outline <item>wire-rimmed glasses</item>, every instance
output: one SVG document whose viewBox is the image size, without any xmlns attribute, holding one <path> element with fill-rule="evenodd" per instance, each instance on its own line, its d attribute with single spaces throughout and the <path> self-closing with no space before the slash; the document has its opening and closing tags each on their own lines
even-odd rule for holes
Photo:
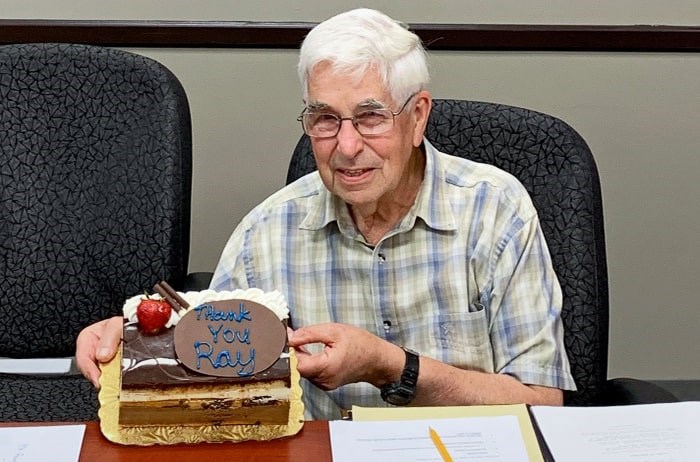
<svg viewBox="0 0 700 462">
<path fill-rule="evenodd" d="M 334 137 L 339 133 L 341 125 L 344 120 L 349 120 L 358 132 L 364 136 L 370 136 L 379 135 L 387 132 L 393 128 L 395 117 L 401 114 L 410 101 L 418 93 L 412 93 L 398 111 L 394 112 L 387 108 L 374 108 L 361 111 L 350 117 L 341 117 L 334 113 L 312 110 L 305 108 L 297 119 L 301 122 L 304 133 L 313 138 L 329 138 Z"/>
</svg>

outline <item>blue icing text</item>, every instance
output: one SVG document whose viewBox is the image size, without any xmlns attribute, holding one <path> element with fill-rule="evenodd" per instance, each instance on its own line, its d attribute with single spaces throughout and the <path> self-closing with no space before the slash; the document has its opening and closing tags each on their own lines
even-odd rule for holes
<svg viewBox="0 0 700 462">
<path fill-rule="evenodd" d="M 197 314 L 197 321 L 204 320 L 214 324 L 208 324 L 208 329 L 212 337 L 212 344 L 220 344 L 219 339 L 223 340 L 222 344 L 232 344 L 237 343 L 251 345 L 250 329 L 235 330 L 228 327 L 224 328 L 224 323 L 216 324 L 215 321 L 240 323 L 253 320 L 250 311 L 246 309 L 244 303 L 240 302 L 238 306 L 238 310 L 220 311 L 207 302 L 193 309 Z M 246 354 L 240 350 L 233 350 L 223 349 L 217 353 L 209 342 L 195 341 L 193 345 L 196 356 L 196 369 L 200 370 L 203 362 L 208 364 L 215 369 L 224 368 L 238 368 L 236 374 L 241 377 L 252 376 L 255 370 L 255 349 L 250 347 Z"/>
<path fill-rule="evenodd" d="M 201 360 L 207 360 L 212 367 L 216 369 L 223 367 L 236 367 L 241 366 L 237 373 L 240 377 L 252 376 L 255 368 L 255 348 L 249 349 L 249 355 L 247 360 L 243 360 L 241 350 L 236 350 L 234 359 L 229 351 L 225 350 L 220 352 L 213 357 L 213 349 L 207 342 L 195 342 L 194 346 L 197 356 L 196 368 L 201 369 Z"/>
</svg>

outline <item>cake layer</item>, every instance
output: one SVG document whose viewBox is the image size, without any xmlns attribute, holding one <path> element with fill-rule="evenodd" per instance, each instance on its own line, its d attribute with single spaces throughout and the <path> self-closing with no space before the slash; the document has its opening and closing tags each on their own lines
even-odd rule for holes
<svg viewBox="0 0 700 462">
<path fill-rule="evenodd" d="M 119 424 L 126 426 L 175 425 L 263 424 L 284 425 L 288 420 L 291 391 L 288 384 L 283 381 L 271 381 L 264 383 L 249 383 L 245 385 L 192 385 L 171 387 L 158 393 L 148 388 L 122 389 L 119 402 Z"/>
<path fill-rule="evenodd" d="M 132 407 L 121 403 L 119 411 L 119 425 L 125 427 L 133 426 L 139 427 L 176 425 L 181 426 L 223 425 L 284 425 L 288 423 L 290 406 L 289 402 L 261 405 L 249 406 L 244 402 L 227 402 L 223 404 L 215 400 L 203 400 L 199 401 L 189 401 L 185 407 L 178 401 L 169 402 L 167 401 Z"/>
</svg>

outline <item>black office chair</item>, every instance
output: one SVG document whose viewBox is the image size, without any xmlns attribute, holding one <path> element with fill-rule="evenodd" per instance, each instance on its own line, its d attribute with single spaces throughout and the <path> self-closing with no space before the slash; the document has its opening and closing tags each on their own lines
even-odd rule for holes
<svg viewBox="0 0 700 462">
<path fill-rule="evenodd" d="M 19 44 L 0 47 L 0 318 L 0 386 L 0 421 L 77 421 L 97 419 L 97 396 L 91 385 L 75 370 L 41 370 L 41 375 L 20 372 L 37 367 L 38 358 L 70 358 L 74 354 L 76 334 L 88 324 L 120 313 L 125 298 L 151 288 L 156 281 L 165 279 L 178 288 L 185 282 L 189 250 L 191 178 L 191 128 L 189 108 L 183 87 L 170 71 L 154 60 L 115 49 L 69 44 Z"/>
<path fill-rule="evenodd" d="M 578 391 L 565 394 L 566 405 L 602 405 L 676 401 L 676 396 L 653 384 L 635 379 L 607 380 L 609 307 L 602 201 L 596 164 L 588 147 L 579 134 L 563 121 L 549 115 L 521 108 L 493 103 L 451 100 L 435 100 L 425 136 L 441 151 L 480 162 L 492 164 L 516 176 L 525 186 L 533 198 L 564 294 L 563 317 L 565 328 L 565 342 Z M 316 169 L 309 138 L 303 135 L 295 148 L 287 176 L 288 183 Z"/>
</svg>

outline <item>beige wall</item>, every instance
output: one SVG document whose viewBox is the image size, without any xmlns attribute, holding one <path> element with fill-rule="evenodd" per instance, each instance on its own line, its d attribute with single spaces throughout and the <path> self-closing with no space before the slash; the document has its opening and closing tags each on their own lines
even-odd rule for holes
<svg viewBox="0 0 700 462">
<path fill-rule="evenodd" d="M 668 0 L 663 2 L 647 0 L 410 0 L 370 0 L 351 2 L 344 0 L 313 1 L 309 0 L 55 0 L 0 0 L 0 16 L 7 18 L 119 19 L 295 21 L 319 21 L 343 10 L 362 6 L 376 8 L 406 22 L 469 23 L 592 24 L 649 24 L 698 25 L 700 14 L 697 0 Z"/>
<path fill-rule="evenodd" d="M 510 53 L 440 52 L 433 54 L 433 96 L 495 101 L 532 108 L 559 116 L 579 130 L 593 150 L 599 164 L 605 203 L 611 304 L 610 375 L 646 378 L 677 378 L 700 379 L 700 307 L 694 290 L 700 286 L 696 261 L 700 261 L 700 89 L 700 54 Z M 301 107 L 295 69 L 296 51 L 133 49 L 165 63 L 182 81 L 190 97 L 194 134 L 194 184 L 191 270 L 211 270 L 232 228 L 250 208 L 284 183 L 288 158 L 301 131 L 295 119 Z M 433 2 L 428 9 L 424 1 L 364 2 L 410 22 L 632 24 L 700 25 L 700 3 L 696 0 L 658 2 L 620 1 L 454 1 Z M 345 8 L 341 0 L 320 3 L 301 1 L 234 2 L 146 1 L 15 1 L 0 1 L 0 16 L 11 18 L 254 20 L 319 20 Z"/>
</svg>

